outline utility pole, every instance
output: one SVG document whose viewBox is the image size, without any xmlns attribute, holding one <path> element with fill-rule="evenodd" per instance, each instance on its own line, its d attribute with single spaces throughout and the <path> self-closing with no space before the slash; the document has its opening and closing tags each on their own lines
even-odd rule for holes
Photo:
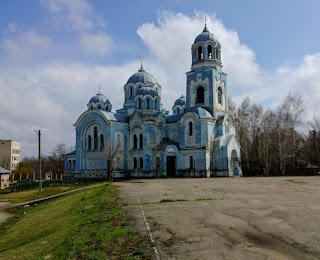
<svg viewBox="0 0 320 260">
<path fill-rule="evenodd" d="M 38 137 L 38 147 L 39 155 L 38 153 L 39 165 L 39 192 L 43 191 L 42 190 L 42 185 L 41 170 L 41 131 L 39 130 L 35 130 L 37 129 L 33 130 L 37 133 Z"/>
</svg>

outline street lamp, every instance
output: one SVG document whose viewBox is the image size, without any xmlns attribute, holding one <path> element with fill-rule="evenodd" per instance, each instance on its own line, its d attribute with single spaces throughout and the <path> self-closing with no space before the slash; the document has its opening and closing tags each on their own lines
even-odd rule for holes
<svg viewBox="0 0 320 260">
<path fill-rule="evenodd" d="M 33 130 L 37 133 L 38 137 L 38 144 L 39 150 L 38 148 L 39 152 L 38 156 L 39 160 L 39 192 L 43 191 L 42 190 L 42 186 L 41 173 L 41 140 L 40 138 L 41 134 L 40 130 L 35 129 Z"/>
</svg>

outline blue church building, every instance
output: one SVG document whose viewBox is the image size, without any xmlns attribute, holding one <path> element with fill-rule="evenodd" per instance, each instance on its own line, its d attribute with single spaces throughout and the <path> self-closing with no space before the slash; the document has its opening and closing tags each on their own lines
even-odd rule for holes
<svg viewBox="0 0 320 260">
<path fill-rule="evenodd" d="M 65 175 L 70 177 L 101 178 L 112 168 L 114 177 L 149 177 L 200 176 L 204 177 L 217 176 L 241 176 L 240 159 L 240 146 L 235 134 L 235 124 L 233 118 L 228 109 L 227 82 L 227 75 L 222 71 L 221 46 L 217 39 L 208 29 L 206 24 L 203 31 L 196 37 L 192 46 L 192 63 L 191 70 L 187 72 L 186 93 L 174 102 L 171 116 L 163 107 L 161 100 L 162 88 L 154 77 L 144 69 L 141 61 L 141 68 L 129 78 L 124 87 L 124 107 L 113 113 L 111 102 L 100 92 L 89 100 L 86 111 L 82 113 L 74 125 L 76 130 L 76 142 L 75 151 L 65 155 Z"/>
</svg>

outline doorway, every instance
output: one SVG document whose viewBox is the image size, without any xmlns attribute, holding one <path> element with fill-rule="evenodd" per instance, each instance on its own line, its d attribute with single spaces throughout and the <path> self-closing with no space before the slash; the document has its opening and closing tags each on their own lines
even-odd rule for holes
<svg viewBox="0 0 320 260">
<path fill-rule="evenodd" d="M 166 159 L 166 165 L 167 177 L 176 177 L 176 156 L 167 156 Z"/>
</svg>

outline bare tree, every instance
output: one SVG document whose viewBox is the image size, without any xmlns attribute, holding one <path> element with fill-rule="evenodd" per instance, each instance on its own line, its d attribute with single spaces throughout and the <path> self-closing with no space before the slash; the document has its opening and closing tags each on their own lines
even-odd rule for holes
<svg viewBox="0 0 320 260">
<path fill-rule="evenodd" d="M 214 164 L 216 161 L 216 151 L 217 149 L 220 145 L 220 141 L 219 139 L 215 139 L 212 137 L 211 136 L 209 143 L 210 162 L 211 177 L 212 176 L 214 176 Z"/>
<path fill-rule="evenodd" d="M 111 137 L 107 137 L 106 140 L 110 139 L 109 140 L 103 150 L 103 155 L 106 160 L 107 164 L 107 179 L 110 181 L 112 181 L 113 177 L 114 165 L 114 161 L 117 155 L 121 152 L 122 148 L 123 141 L 118 140 L 113 144 Z"/>
</svg>

